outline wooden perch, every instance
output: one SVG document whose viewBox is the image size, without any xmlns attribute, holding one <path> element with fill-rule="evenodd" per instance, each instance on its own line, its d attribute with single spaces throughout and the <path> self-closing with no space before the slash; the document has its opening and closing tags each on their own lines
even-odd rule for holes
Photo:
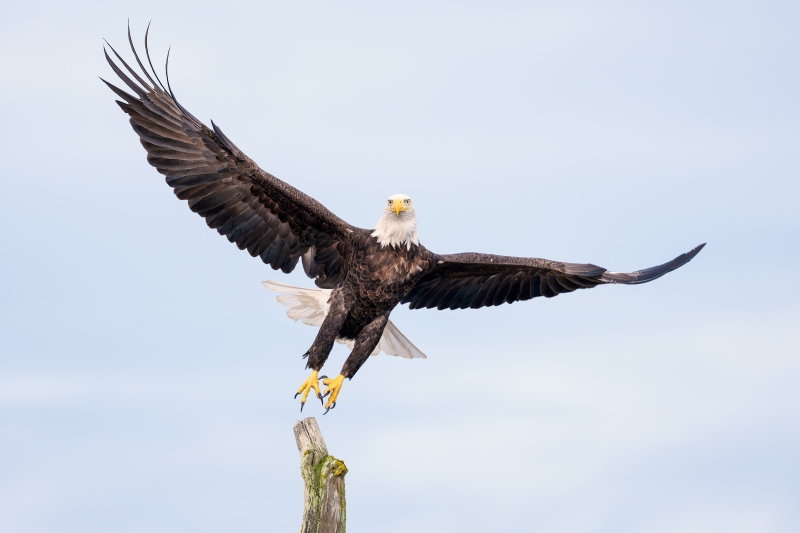
<svg viewBox="0 0 800 533">
<path fill-rule="evenodd" d="M 304 514 L 300 533 L 345 533 L 345 490 L 344 479 L 347 469 L 343 462 L 329 455 L 318 424 L 312 416 L 296 423 L 294 427 L 295 438 L 301 458 L 301 474 L 305 484 L 304 497 Z"/>
</svg>

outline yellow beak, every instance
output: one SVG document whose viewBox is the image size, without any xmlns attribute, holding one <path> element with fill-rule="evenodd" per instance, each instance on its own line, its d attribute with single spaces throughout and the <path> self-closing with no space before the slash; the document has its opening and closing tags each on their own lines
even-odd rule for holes
<svg viewBox="0 0 800 533">
<path fill-rule="evenodd" d="M 400 212 L 405 210 L 402 199 L 396 198 L 395 197 L 393 204 L 393 208 L 396 214 L 398 217 Z"/>
</svg>

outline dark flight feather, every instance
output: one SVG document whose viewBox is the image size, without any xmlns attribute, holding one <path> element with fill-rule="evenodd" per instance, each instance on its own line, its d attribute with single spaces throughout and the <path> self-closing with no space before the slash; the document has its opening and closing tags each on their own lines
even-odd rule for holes
<svg viewBox="0 0 800 533">
<path fill-rule="evenodd" d="M 341 280 L 346 263 L 342 259 L 339 245 L 346 244 L 354 228 L 336 216 L 315 200 L 261 169 L 251 160 L 212 122 L 212 128 L 206 127 L 177 101 L 171 88 L 168 69 L 169 52 L 165 64 L 166 88 L 152 66 L 148 43 L 149 23 L 145 38 L 145 52 L 152 76 L 137 53 L 128 28 L 128 41 L 143 76 L 130 66 L 109 43 L 109 47 L 122 69 L 104 49 L 106 59 L 114 72 L 136 96 L 103 80 L 122 101 L 118 102 L 122 110 L 129 115 L 131 124 L 148 153 L 148 162 L 164 175 L 178 198 L 187 201 L 190 209 L 204 217 L 209 225 L 237 245 L 276 269 L 290 271 L 312 246 L 321 251 L 321 258 L 310 257 L 306 271 L 320 286 L 331 287 Z"/>
<path fill-rule="evenodd" d="M 410 291 L 406 294 L 401 303 L 407 303 L 411 309 L 426 308 L 475 308 L 498 305 L 541 296 L 549 298 L 564 293 L 608 283 L 637 284 L 651 281 L 681 266 L 691 260 L 706 244 L 701 245 L 662 265 L 630 273 L 609 272 L 601 267 L 589 264 L 562 263 L 543 259 L 510 257 L 485 254 L 469 253 L 437 256 L 437 264 L 422 276 Z M 469 294 L 475 294 L 472 298 L 465 297 Z M 454 298 L 463 292 L 465 296 Z"/>
</svg>

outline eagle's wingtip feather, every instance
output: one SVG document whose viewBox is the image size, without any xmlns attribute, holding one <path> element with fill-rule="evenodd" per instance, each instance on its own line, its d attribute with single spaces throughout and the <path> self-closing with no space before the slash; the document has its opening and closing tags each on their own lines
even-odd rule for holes
<svg viewBox="0 0 800 533">
<path fill-rule="evenodd" d="M 702 244 L 685 253 L 678 256 L 672 260 L 660 265 L 637 271 L 631 273 L 611 272 L 605 272 L 600 279 L 608 283 L 631 284 L 637 284 L 646 283 L 654 280 L 670 272 L 679 268 L 689 262 L 705 247 L 706 243 Z"/>
</svg>

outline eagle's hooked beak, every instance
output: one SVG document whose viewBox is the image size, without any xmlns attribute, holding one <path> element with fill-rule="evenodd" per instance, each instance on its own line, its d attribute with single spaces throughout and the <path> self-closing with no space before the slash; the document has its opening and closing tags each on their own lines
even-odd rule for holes
<svg viewBox="0 0 800 533">
<path fill-rule="evenodd" d="M 400 212 L 405 210 L 405 208 L 403 204 L 403 200 L 398 198 L 395 198 L 393 202 L 393 208 L 396 214 L 398 217 Z"/>
</svg>

